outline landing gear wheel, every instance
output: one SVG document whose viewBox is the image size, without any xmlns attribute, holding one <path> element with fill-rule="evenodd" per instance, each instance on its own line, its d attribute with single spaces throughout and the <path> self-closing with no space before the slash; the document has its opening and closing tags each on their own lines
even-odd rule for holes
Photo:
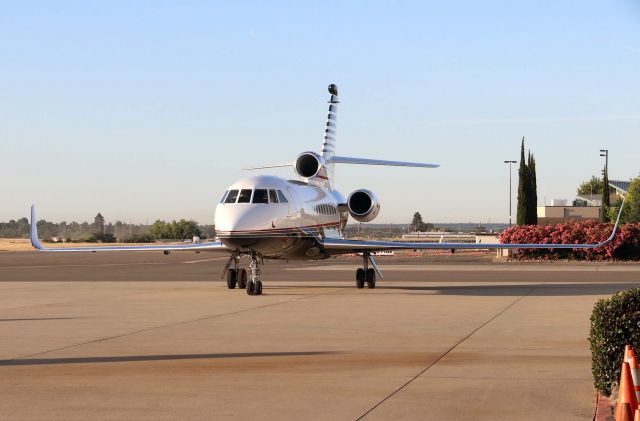
<svg viewBox="0 0 640 421">
<path fill-rule="evenodd" d="M 238 269 L 237 274 L 237 278 L 238 288 L 243 289 L 247 288 L 247 273 L 246 269 Z"/>
<path fill-rule="evenodd" d="M 236 287 L 237 280 L 236 275 L 236 271 L 232 269 L 227 270 L 227 275 L 226 279 L 227 283 L 227 287 L 230 289 L 235 289 Z"/>
<path fill-rule="evenodd" d="M 254 295 L 262 295 L 262 282 L 258 280 L 258 281 L 255 282 L 254 293 Z"/>
<path fill-rule="evenodd" d="M 246 287 L 247 293 L 249 295 L 255 295 L 255 286 L 253 281 L 249 280 Z"/>
<path fill-rule="evenodd" d="M 360 289 L 364 288 L 365 276 L 365 272 L 363 268 L 358 268 L 356 272 L 356 285 L 358 289 Z"/>
<path fill-rule="evenodd" d="M 366 272 L 366 278 L 367 286 L 370 290 L 375 288 L 376 276 L 375 270 L 373 268 L 369 268 Z"/>
</svg>

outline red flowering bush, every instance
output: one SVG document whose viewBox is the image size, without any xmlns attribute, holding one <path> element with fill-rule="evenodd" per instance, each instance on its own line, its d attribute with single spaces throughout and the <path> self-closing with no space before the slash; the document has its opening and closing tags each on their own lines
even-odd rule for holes
<svg viewBox="0 0 640 421">
<path fill-rule="evenodd" d="M 545 244 L 586 244 L 597 243 L 607 240 L 613 229 L 613 224 L 593 221 L 573 222 L 554 225 L 542 226 L 533 225 L 515 226 L 505 230 L 500 236 L 500 241 L 504 243 Z M 591 260 L 598 261 L 611 259 L 626 260 L 640 260 L 640 223 L 626 224 L 620 226 L 612 242 L 602 247 L 584 250 L 578 249 L 520 249 L 513 256 L 517 259 L 534 259 L 555 260 L 560 259 Z"/>
</svg>

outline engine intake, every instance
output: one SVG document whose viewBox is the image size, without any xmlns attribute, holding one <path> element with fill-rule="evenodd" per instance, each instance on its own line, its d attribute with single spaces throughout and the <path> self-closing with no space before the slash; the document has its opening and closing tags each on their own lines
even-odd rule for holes
<svg viewBox="0 0 640 421">
<path fill-rule="evenodd" d="M 365 189 L 360 189 L 351 193 L 347 199 L 347 203 L 349 214 L 356 220 L 360 222 L 370 222 L 378 216 L 380 209 L 380 202 L 373 192 Z"/>
<path fill-rule="evenodd" d="M 295 169 L 296 173 L 302 177 L 307 178 L 311 178 L 317 175 L 321 170 L 324 164 L 324 161 L 321 156 L 313 152 L 304 152 L 297 157 L 295 163 Z"/>
</svg>

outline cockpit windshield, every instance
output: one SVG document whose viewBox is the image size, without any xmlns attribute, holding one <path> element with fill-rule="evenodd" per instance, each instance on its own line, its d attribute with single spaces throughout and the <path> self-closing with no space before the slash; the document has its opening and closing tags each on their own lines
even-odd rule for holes
<svg viewBox="0 0 640 421">
<path fill-rule="evenodd" d="M 248 189 L 242 189 L 240 192 L 237 203 L 250 203 L 251 196 L 252 192 L 252 190 Z"/>
<path fill-rule="evenodd" d="M 268 204 L 288 203 L 288 200 L 281 190 L 271 189 L 257 189 L 253 190 L 249 189 L 234 189 L 226 191 L 220 202 L 225 204 L 242 203 Z"/>
<path fill-rule="evenodd" d="M 268 203 L 268 197 L 267 190 L 265 189 L 256 189 L 254 191 L 252 203 L 264 203 L 264 204 Z"/>
<path fill-rule="evenodd" d="M 235 203 L 238 196 L 239 190 L 230 190 L 224 201 L 224 203 Z"/>
</svg>

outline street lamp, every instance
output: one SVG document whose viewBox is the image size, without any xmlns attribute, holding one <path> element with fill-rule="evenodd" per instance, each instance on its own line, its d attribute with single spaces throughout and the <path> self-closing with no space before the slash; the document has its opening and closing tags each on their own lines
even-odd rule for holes
<svg viewBox="0 0 640 421">
<path fill-rule="evenodd" d="M 518 161 L 506 160 L 504 162 L 505 164 L 509 164 L 509 225 L 511 228 L 512 224 L 512 164 L 514 164 Z"/>
<path fill-rule="evenodd" d="M 610 207 L 610 202 L 608 174 L 608 149 L 600 149 L 600 157 L 605 157 L 605 164 L 603 172 L 603 181 L 602 204 L 602 221 L 605 221 L 605 210 Z"/>
<path fill-rule="evenodd" d="M 608 179 L 608 150 L 606 149 L 601 149 L 600 151 L 600 155 L 601 157 L 605 157 L 605 172 Z"/>
</svg>

